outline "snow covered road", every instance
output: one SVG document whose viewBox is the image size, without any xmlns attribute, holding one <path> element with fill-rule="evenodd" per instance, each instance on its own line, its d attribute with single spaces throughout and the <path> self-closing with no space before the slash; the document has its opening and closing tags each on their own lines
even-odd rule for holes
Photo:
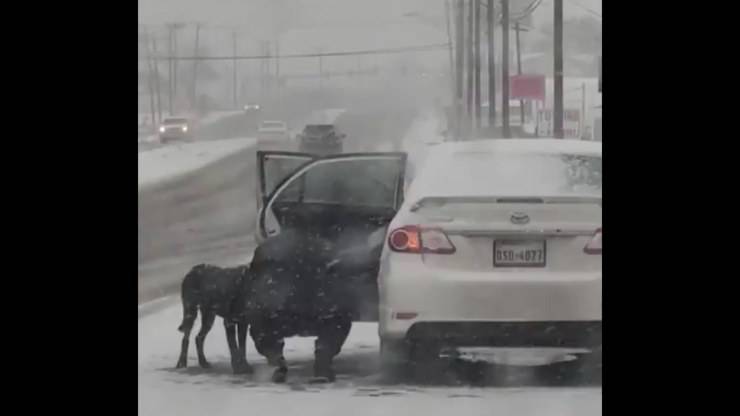
<svg viewBox="0 0 740 416">
<path fill-rule="evenodd" d="M 139 416 L 186 415 L 228 416 L 250 414 L 279 414 L 360 416 L 365 415 L 490 415 L 503 414 L 521 416 L 601 416 L 601 388 L 551 388 L 527 387 L 527 370 L 516 374 L 510 370 L 491 386 L 475 387 L 454 384 L 426 386 L 407 383 L 383 382 L 378 372 L 378 348 L 377 325 L 368 323 L 355 324 L 341 354 L 336 358 L 337 382 L 325 385 L 309 384 L 313 361 L 313 338 L 292 338 L 287 340 L 285 349 L 290 368 L 288 384 L 276 385 L 269 380 L 273 369 L 256 352 L 250 339 L 248 347 L 248 359 L 255 369 L 255 374 L 246 376 L 232 374 L 224 332 L 218 320 L 206 341 L 205 353 L 214 367 L 208 370 L 199 369 L 192 347 L 188 369 L 175 370 L 181 335 L 176 329 L 182 317 L 181 306 L 174 301 L 169 307 L 139 319 L 138 336 Z"/>
</svg>

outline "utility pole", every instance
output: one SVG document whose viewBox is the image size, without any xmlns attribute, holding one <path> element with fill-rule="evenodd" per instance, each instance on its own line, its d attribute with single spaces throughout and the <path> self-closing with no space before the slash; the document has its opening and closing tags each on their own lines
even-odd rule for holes
<svg viewBox="0 0 740 416">
<path fill-rule="evenodd" d="M 481 127 L 481 85 L 480 81 L 481 63 L 480 36 L 480 16 L 481 0 L 474 0 L 474 40 L 475 76 L 475 121 L 476 137 Z"/>
<path fill-rule="evenodd" d="M 456 70 L 454 58 L 453 47 L 454 43 L 452 38 L 450 16 L 451 0 L 445 0 L 445 18 L 447 33 L 449 47 L 448 48 L 449 55 L 450 73 L 451 99 L 455 119 L 454 123 L 457 124 L 457 120 L 458 118 L 456 101 L 457 97 L 456 90 Z M 448 128 L 450 123 L 448 119 Z"/>
<path fill-rule="evenodd" d="M 473 20 L 474 16 L 473 3 L 474 0 L 468 0 L 468 35 L 466 40 L 467 58 L 467 95 L 466 118 L 466 132 L 470 132 L 472 130 L 474 114 L 473 109 L 473 99 L 474 95 L 473 91 L 474 85 L 473 40 L 473 31 L 474 27 Z M 465 135 L 469 137 L 470 133 Z"/>
<path fill-rule="evenodd" d="M 495 0 L 488 0 L 487 7 L 488 47 L 488 86 L 489 106 L 488 123 L 490 129 L 495 129 L 496 125 L 496 84 L 495 61 L 494 34 L 495 30 L 494 7 Z"/>
<path fill-rule="evenodd" d="M 193 62 L 193 75 L 191 95 L 191 105 L 197 108 L 197 89 L 198 71 L 197 73 L 198 65 L 198 59 L 194 59 Z M 195 40 L 194 49 L 194 57 L 197 58 L 199 55 L 199 40 L 200 24 L 196 24 Z"/>
<path fill-rule="evenodd" d="M 501 0 L 502 6 L 502 39 L 503 45 L 502 74 L 502 116 L 503 138 L 511 138 L 510 123 L 509 90 L 509 0 Z"/>
<path fill-rule="evenodd" d="M 267 61 L 263 58 L 260 62 L 260 87 L 261 99 L 263 102 L 266 98 L 266 90 L 267 86 L 266 75 Z M 265 56 L 267 55 L 267 41 L 261 41 L 260 46 L 261 50 L 261 54 Z"/>
<path fill-rule="evenodd" d="M 276 88 L 277 98 L 279 102 L 281 95 L 280 74 L 280 57 L 279 42 L 279 38 L 276 38 L 275 43 L 275 70 Z"/>
<path fill-rule="evenodd" d="M 582 139 L 585 131 L 586 111 L 586 84 L 582 82 L 581 95 L 581 113 L 579 130 L 579 135 Z"/>
<path fill-rule="evenodd" d="M 158 66 L 157 50 L 156 35 L 152 40 L 154 60 L 154 81 L 156 92 L 156 103 L 158 119 L 161 123 L 162 118 L 161 99 L 161 93 Z"/>
<path fill-rule="evenodd" d="M 236 31 L 232 31 L 232 49 L 233 53 L 232 70 L 232 78 L 233 100 L 233 108 L 236 110 L 238 107 L 238 102 L 237 93 L 238 89 L 237 82 L 237 62 L 236 58 L 237 54 L 237 35 Z"/>
<path fill-rule="evenodd" d="M 173 94 L 175 101 L 175 108 L 177 103 L 178 81 L 178 66 L 179 62 L 178 59 L 174 59 L 173 66 L 173 76 L 172 74 L 173 82 L 172 84 L 173 88 Z M 177 35 L 177 27 L 175 27 L 176 31 L 175 29 L 173 36 L 173 56 L 178 56 Z"/>
<path fill-rule="evenodd" d="M 272 99 L 272 91 L 273 87 L 272 82 L 272 74 L 271 70 L 272 54 L 270 42 L 266 41 L 265 43 L 267 60 L 265 58 L 265 72 L 266 80 L 268 91 Z"/>
<path fill-rule="evenodd" d="M 319 51 L 318 62 L 319 80 L 319 84 L 320 96 L 323 102 L 323 62 L 321 53 L 323 52 L 320 48 Z"/>
<path fill-rule="evenodd" d="M 156 128 L 157 124 L 156 114 L 155 110 L 154 91 L 154 86 L 152 58 L 150 46 L 150 40 L 148 32 L 145 27 L 144 38 L 146 55 L 147 71 L 148 74 L 147 79 L 147 85 L 149 93 L 150 110 L 150 114 L 152 127 Z"/>
<path fill-rule="evenodd" d="M 166 25 L 168 34 L 168 46 L 167 44 L 168 57 L 167 61 L 168 65 L 168 89 L 168 113 L 173 116 L 173 57 L 173 34 L 174 26 L 170 23 Z"/>
<path fill-rule="evenodd" d="M 515 39 L 516 47 L 517 69 L 517 74 L 522 75 L 521 58 L 520 30 L 521 30 L 519 21 L 515 21 Z M 520 120 L 523 128 L 525 122 L 524 117 L 524 101 L 520 99 Z"/>
<path fill-rule="evenodd" d="M 553 109 L 554 137 L 562 139 L 564 137 L 563 126 L 563 4 L 562 0 L 554 0 L 554 104 Z"/>
<path fill-rule="evenodd" d="M 464 0 L 457 0 L 455 8 L 456 54 L 456 95 L 455 99 L 456 113 L 456 139 L 460 140 L 462 133 L 462 127 L 464 95 L 464 7 Z"/>
</svg>

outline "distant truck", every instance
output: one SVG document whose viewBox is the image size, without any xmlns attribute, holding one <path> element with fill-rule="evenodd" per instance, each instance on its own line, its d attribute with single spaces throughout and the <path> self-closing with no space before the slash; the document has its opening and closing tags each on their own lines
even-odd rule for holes
<svg viewBox="0 0 740 416">
<path fill-rule="evenodd" d="M 333 124 L 314 124 L 310 125 L 306 125 L 303 131 L 297 137 L 299 144 L 299 151 L 302 152 L 323 155 L 329 154 L 342 153 L 343 149 L 343 142 L 346 135 L 338 132 L 336 128 Z"/>
</svg>

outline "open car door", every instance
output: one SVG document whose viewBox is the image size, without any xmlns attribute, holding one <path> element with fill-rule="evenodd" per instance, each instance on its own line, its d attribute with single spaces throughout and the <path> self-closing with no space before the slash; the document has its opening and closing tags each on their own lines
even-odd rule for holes
<svg viewBox="0 0 740 416">
<path fill-rule="evenodd" d="M 318 236 L 332 248 L 324 253 L 327 266 L 338 283 L 333 296 L 343 302 L 350 301 L 354 321 L 377 321 L 378 296 L 377 275 L 380 255 L 385 237 L 385 230 L 402 203 L 405 179 L 406 154 L 398 152 L 388 153 L 361 153 L 332 155 L 319 158 L 303 155 L 312 159 L 300 165 L 276 185 L 265 201 L 258 220 L 259 233 L 268 238 L 275 236 L 288 229 L 305 235 Z"/>
<path fill-rule="evenodd" d="M 315 158 L 312 154 L 283 151 L 257 151 L 257 176 L 258 180 L 257 189 L 257 204 L 258 220 L 256 237 L 258 242 L 262 241 L 267 237 L 261 229 L 259 219 L 268 196 L 273 193 L 278 185 L 297 169 Z"/>
</svg>

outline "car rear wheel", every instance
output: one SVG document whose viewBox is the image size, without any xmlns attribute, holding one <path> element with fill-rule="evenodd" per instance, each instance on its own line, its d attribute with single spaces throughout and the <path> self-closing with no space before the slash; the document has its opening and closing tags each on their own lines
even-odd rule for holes
<svg viewBox="0 0 740 416">
<path fill-rule="evenodd" d="M 443 348 L 438 343 L 430 341 L 415 341 L 410 348 L 408 370 L 408 374 L 415 383 L 433 383 L 444 382 L 448 368 L 449 361 L 439 356 Z"/>
<path fill-rule="evenodd" d="M 601 385 L 602 381 L 602 361 L 601 348 L 591 353 L 579 355 L 575 360 L 551 364 L 547 366 L 541 367 L 541 376 L 548 384 L 576 386 L 589 385 Z"/>
</svg>

